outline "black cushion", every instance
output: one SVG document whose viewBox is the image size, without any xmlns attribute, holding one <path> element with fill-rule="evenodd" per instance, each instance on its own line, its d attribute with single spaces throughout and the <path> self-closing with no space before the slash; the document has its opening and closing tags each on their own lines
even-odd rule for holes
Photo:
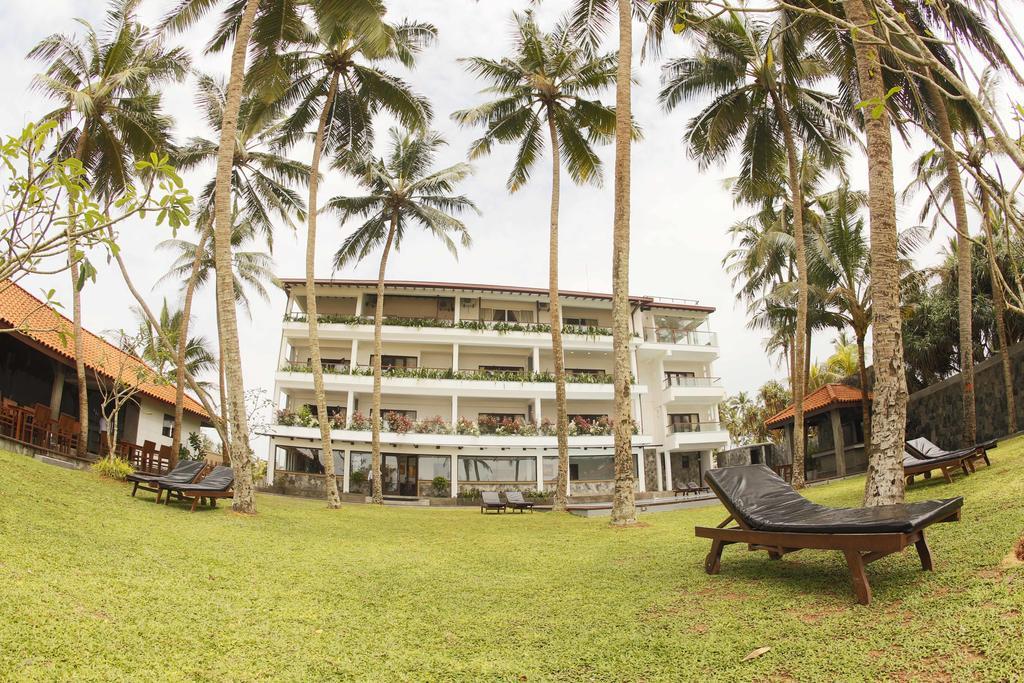
<svg viewBox="0 0 1024 683">
<path fill-rule="evenodd" d="M 904 450 L 903 466 L 906 468 L 924 465 L 937 469 L 942 465 L 958 462 L 963 459 L 965 453 L 957 452 L 949 453 L 945 455 L 922 458 L 915 457 L 909 450 Z"/>
<path fill-rule="evenodd" d="M 962 506 L 962 497 L 926 502 L 864 508 L 831 508 L 808 501 L 766 465 L 750 465 L 709 470 L 705 475 L 706 482 L 731 510 L 751 529 L 763 531 L 809 533 L 908 533 L 950 516 Z"/>
<path fill-rule="evenodd" d="M 956 456 L 961 457 L 975 453 L 978 447 L 973 447 L 949 451 L 943 449 L 924 437 L 920 437 L 906 442 L 911 453 L 916 457 L 920 457 L 926 459 L 944 459 Z"/>
<path fill-rule="evenodd" d="M 231 468 L 224 466 L 217 466 L 205 477 L 200 481 L 193 484 L 186 483 L 168 487 L 176 491 L 187 492 L 215 491 L 225 491 L 233 485 L 233 480 L 234 476 Z"/>
<path fill-rule="evenodd" d="M 166 475 L 150 475 L 138 473 L 134 473 L 125 478 L 127 481 L 144 483 L 155 483 L 168 484 L 187 483 L 193 480 L 205 464 L 201 461 L 180 461 L 171 472 Z"/>
</svg>

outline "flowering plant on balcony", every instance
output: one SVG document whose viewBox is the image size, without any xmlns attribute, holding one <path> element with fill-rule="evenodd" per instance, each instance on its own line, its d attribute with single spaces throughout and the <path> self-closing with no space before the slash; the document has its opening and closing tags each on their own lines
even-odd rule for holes
<svg viewBox="0 0 1024 683">
<path fill-rule="evenodd" d="M 276 411 L 276 424 L 283 426 L 297 426 L 299 425 L 297 413 L 287 408 L 283 408 Z"/>
<path fill-rule="evenodd" d="M 538 429 L 539 434 L 543 436 L 557 436 L 557 424 L 549 418 L 543 418 Z"/>
<path fill-rule="evenodd" d="M 414 422 L 405 414 L 393 412 L 389 412 L 385 414 L 385 430 L 400 434 L 404 434 L 408 432 L 413 428 Z"/>
<path fill-rule="evenodd" d="M 452 433 L 450 425 L 440 415 L 438 415 L 418 421 L 413 428 L 415 432 L 419 434 L 448 434 Z"/>
<path fill-rule="evenodd" d="M 360 411 L 355 411 L 351 417 L 348 427 L 350 430 L 357 431 L 368 431 L 372 429 L 372 424 L 370 418 L 366 416 Z"/>
<path fill-rule="evenodd" d="M 336 429 L 340 430 L 346 428 L 346 424 L 345 415 L 343 411 L 338 410 L 330 415 L 330 425 L 331 429 Z"/>
<path fill-rule="evenodd" d="M 481 434 L 480 427 L 473 421 L 460 416 L 455 427 L 455 433 L 459 435 L 478 436 Z"/>
</svg>

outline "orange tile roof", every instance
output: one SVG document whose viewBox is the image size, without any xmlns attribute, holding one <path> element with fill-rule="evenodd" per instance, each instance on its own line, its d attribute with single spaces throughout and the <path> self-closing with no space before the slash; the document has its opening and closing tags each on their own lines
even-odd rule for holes
<svg viewBox="0 0 1024 683">
<path fill-rule="evenodd" d="M 803 404 L 804 414 L 816 412 L 835 405 L 848 405 L 861 403 L 863 394 L 859 388 L 844 384 L 828 384 L 805 396 Z M 782 426 L 785 422 L 794 420 L 795 405 L 790 405 L 780 412 L 764 421 L 767 428 L 774 428 Z M 869 391 L 868 398 L 872 400 L 872 395 Z"/>
<path fill-rule="evenodd" d="M 73 322 L 46 305 L 19 285 L 9 280 L 0 283 L 0 323 L 17 329 L 19 333 L 31 339 L 73 363 L 75 359 L 74 353 Z M 83 329 L 83 342 L 86 367 L 96 374 L 112 377 L 111 372 L 103 368 L 108 354 L 126 357 L 128 362 L 140 364 L 155 375 L 155 371 L 137 357 L 124 352 L 100 337 Z M 175 385 L 147 382 L 141 385 L 139 392 L 171 406 L 175 403 Z M 209 415 L 198 402 L 186 394 L 184 404 L 184 409 L 204 419 L 209 419 Z"/>
</svg>

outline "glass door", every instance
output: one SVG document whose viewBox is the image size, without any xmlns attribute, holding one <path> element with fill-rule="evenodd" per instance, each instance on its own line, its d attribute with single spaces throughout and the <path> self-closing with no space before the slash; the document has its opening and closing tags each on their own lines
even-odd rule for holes
<svg viewBox="0 0 1024 683">
<path fill-rule="evenodd" d="M 418 466 L 417 456 L 413 455 L 393 454 L 384 454 L 382 460 L 382 487 L 384 495 L 417 496 Z"/>
</svg>

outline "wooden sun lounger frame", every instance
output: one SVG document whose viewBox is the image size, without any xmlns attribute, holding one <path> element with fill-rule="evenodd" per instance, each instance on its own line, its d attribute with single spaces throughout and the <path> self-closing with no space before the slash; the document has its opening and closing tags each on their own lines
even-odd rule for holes
<svg viewBox="0 0 1024 683">
<path fill-rule="evenodd" d="M 965 475 L 972 473 L 975 469 L 972 459 L 980 456 L 972 455 L 966 455 L 959 458 L 952 458 L 947 461 L 937 460 L 929 461 L 923 460 L 918 464 L 904 467 L 904 476 L 907 485 L 912 484 L 916 475 L 924 475 L 925 480 L 929 478 L 932 471 L 939 470 L 947 483 L 952 483 L 952 474 L 958 470 L 962 470 Z"/>
<path fill-rule="evenodd" d="M 747 526 L 726 501 L 719 497 L 729 513 L 728 517 L 716 527 L 695 527 L 695 536 L 712 540 L 712 547 L 705 560 L 705 571 L 712 575 L 720 573 L 722 553 L 726 545 L 746 543 L 749 551 L 766 550 L 771 560 L 781 560 L 783 555 L 805 549 L 842 551 L 846 559 L 858 603 L 866 605 L 870 603 L 872 594 L 866 571 L 867 564 L 914 545 L 918 553 L 923 571 L 933 571 L 932 556 L 924 535 L 924 528 L 908 533 L 893 532 L 869 533 L 809 533 L 758 531 Z M 960 520 L 960 509 L 937 522 L 951 522 Z M 737 526 L 727 527 L 734 520 Z"/>
</svg>

